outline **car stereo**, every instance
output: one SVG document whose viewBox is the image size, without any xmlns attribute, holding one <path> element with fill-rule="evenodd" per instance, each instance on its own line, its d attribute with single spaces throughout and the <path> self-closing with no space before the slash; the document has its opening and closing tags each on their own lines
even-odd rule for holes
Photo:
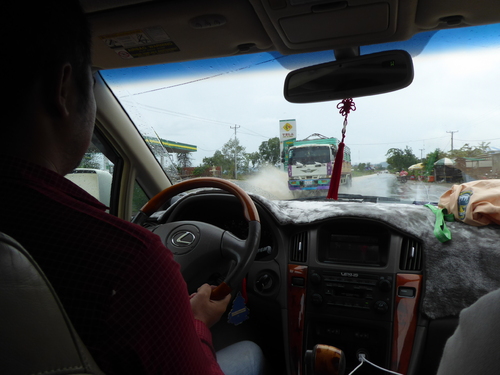
<svg viewBox="0 0 500 375">
<path fill-rule="evenodd" d="M 394 290 L 394 276 L 390 274 L 374 274 L 325 270 L 311 268 L 309 272 L 307 289 L 308 311 L 314 313 L 379 320 L 391 321 L 392 317 Z"/>
</svg>

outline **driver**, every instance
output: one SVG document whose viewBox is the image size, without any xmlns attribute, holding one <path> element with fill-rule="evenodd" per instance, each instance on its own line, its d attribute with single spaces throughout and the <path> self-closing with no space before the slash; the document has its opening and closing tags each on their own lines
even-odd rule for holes
<svg viewBox="0 0 500 375">
<path fill-rule="evenodd" d="M 190 300 L 178 265 L 158 237 L 147 230 L 106 213 L 106 207 L 84 191 L 63 177 L 77 166 L 89 145 L 94 126 L 96 108 L 91 70 L 89 28 L 77 1 L 63 0 L 50 0 L 23 5 L 19 2 L 7 2 L 3 11 L 9 15 L 6 28 L 17 34 L 6 41 L 9 52 L 16 59 L 4 81 L 4 87 L 8 87 L 0 145 L 0 172 L 3 180 L 0 186 L 0 230 L 18 240 L 32 255 L 51 282 L 75 328 L 105 374 L 224 374 L 216 359 L 209 328 L 218 321 L 226 309 L 231 296 L 219 301 L 210 300 L 211 287 L 203 284 Z M 228 360 L 221 355 L 219 361 L 224 362 L 225 374 L 255 374 L 262 371 L 263 359 L 261 350 L 254 343 L 244 342 L 226 351 L 232 357 Z"/>
</svg>

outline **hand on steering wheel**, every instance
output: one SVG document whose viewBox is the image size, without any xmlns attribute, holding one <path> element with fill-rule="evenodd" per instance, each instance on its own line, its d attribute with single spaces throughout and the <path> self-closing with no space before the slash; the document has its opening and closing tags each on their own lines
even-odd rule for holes
<svg viewBox="0 0 500 375">
<path fill-rule="evenodd" d="M 241 282 L 255 258 L 260 240 L 261 229 L 259 215 L 254 203 L 244 190 L 229 181 L 215 178 L 198 178 L 188 180 L 175 184 L 159 193 L 143 206 L 132 222 L 139 224 L 143 224 L 149 216 L 158 210 L 167 201 L 174 196 L 191 189 L 209 187 L 222 189 L 236 196 L 242 205 L 244 216 L 248 223 L 249 229 L 246 241 L 239 239 L 227 231 L 207 223 L 182 221 L 163 224 L 153 231 L 161 237 L 163 242 L 174 254 L 174 258 L 181 266 L 181 272 L 187 281 L 197 273 L 198 266 L 210 257 L 216 256 L 233 261 L 233 265 L 223 282 L 213 290 L 211 296 L 211 300 L 220 300 L 232 292 Z"/>
</svg>

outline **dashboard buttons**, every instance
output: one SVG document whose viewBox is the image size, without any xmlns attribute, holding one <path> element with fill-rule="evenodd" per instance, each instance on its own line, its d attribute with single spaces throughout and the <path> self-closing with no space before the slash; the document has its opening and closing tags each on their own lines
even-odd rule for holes
<svg viewBox="0 0 500 375">
<path fill-rule="evenodd" d="M 384 313 L 388 311 L 389 307 L 387 303 L 384 301 L 376 301 L 373 306 L 376 312 L 380 313 Z"/>
<path fill-rule="evenodd" d="M 399 287 L 398 291 L 398 295 L 399 297 L 414 298 L 416 294 L 416 289 L 412 287 Z"/>
<path fill-rule="evenodd" d="M 307 282 L 308 292 L 307 303 L 310 312 L 322 314 L 334 314 L 338 316 L 353 318 L 371 319 L 379 321 L 391 321 L 393 301 L 395 292 L 394 283 L 394 275 L 386 273 L 364 273 L 358 272 L 330 270 L 317 268 L 309 270 Z M 406 295 L 410 291 L 402 291 Z"/>
<path fill-rule="evenodd" d="M 305 285 L 305 279 L 302 277 L 292 277 L 292 286 L 304 287 Z"/>
</svg>

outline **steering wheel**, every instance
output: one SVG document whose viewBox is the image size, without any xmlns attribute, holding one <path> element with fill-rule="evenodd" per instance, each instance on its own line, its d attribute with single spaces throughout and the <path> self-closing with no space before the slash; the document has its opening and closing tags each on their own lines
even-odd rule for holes
<svg viewBox="0 0 500 375">
<path fill-rule="evenodd" d="M 174 255 L 174 259 L 180 264 L 183 277 L 187 282 L 199 273 L 199 267 L 192 266 L 202 264 L 215 257 L 232 262 L 232 267 L 221 284 L 212 290 L 211 300 L 220 300 L 230 293 L 240 284 L 256 256 L 260 240 L 261 230 L 259 215 L 254 203 L 245 191 L 235 184 L 225 180 L 207 177 L 187 180 L 171 186 L 162 191 L 148 201 L 131 222 L 141 225 L 168 200 L 179 193 L 192 189 L 208 187 L 221 189 L 230 193 L 237 197 L 243 208 L 244 217 L 248 223 L 248 235 L 246 240 L 241 240 L 229 232 L 208 223 L 193 221 L 180 221 L 164 223 L 152 231 L 159 235 L 166 247 L 170 249 Z"/>
</svg>

